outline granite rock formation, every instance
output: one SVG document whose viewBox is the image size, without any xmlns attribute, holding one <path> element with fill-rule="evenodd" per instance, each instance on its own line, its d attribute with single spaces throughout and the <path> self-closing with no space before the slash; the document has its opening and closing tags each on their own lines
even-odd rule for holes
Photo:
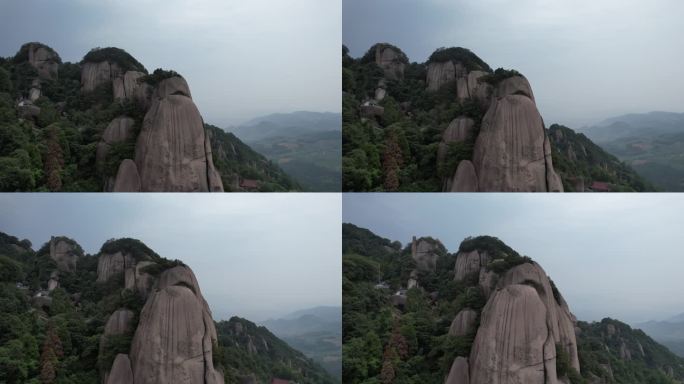
<svg viewBox="0 0 684 384">
<path fill-rule="evenodd" d="M 96 157 L 96 161 L 101 164 L 105 159 L 112 145 L 123 142 L 133 137 L 134 133 L 134 129 L 135 121 L 131 117 L 121 116 L 112 120 L 103 133 L 100 141 L 97 146 Z"/>
<path fill-rule="evenodd" d="M 49 244 L 50 258 L 55 261 L 58 270 L 65 272 L 72 272 L 75 270 L 78 259 L 82 253 L 74 242 L 62 237 L 52 237 Z"/>
<path fill-rule="evenodd" d="M 457 280 L 471 276 L 475 277 L 487 300 L 480 316 L 480 321 L 475 332 L 475 337 L 468 360 L 461 356 L 453 365 L 445 382 L 450 383 L 483 384 L 517 383 L 538 384 L 561 383 L 566 378 L 556 375 L 556 348 L 562 348 L 569 358 L 570 367 L 579 372 L 580 368 L 575 331 L 576 320 L 561 295 L 553 286 L 543 269 L 535 262 L 523 262 L 499 273 L 489 270 L 488 265 L 499 260 L 492 260 L 487 250 L 475 249 L 468 252 L 458 252 L 454 273 Z M 473 310 L 465 309 L 456 314 L 449 333 L 459 337 L 473 331 L 477 315 Z M 469 378 L 463 380 L 466 371 Z M 458 376 L 460 381 L 455 381 Z"/>
<path fill-rule="evenodd" d="M 222 191 L 223 187 L 210 158 L 212 152 L 207 152 L 204 125 L 198 110 L 191 98 L 189 88 L 182 77 L 171 77 L 160 82 L 155 91 L 150 109 L 146 112 L 141 132 L 137 139 L 135 160 L 141 183 L 141 191 Z"/>
<path fill-rule="evenodd" d="M 210 140 L 205 133 L 204 123 L 198 109 L 192 100 L 188 84 L 181 76 L 171 72 L 167 75 L 155 73 L 155 81 L 148 81 L 145 69 L 125 52 L 114 48 L 93 51 L 85 57 L 81 65 L 81 91 L 91 92 L 103 85 L 110 85 L 114 100 L 137 103 L 145 112 L 139 135 L 135 137 L 135 122 L 131 117 L 123 116 L 116 117 L 105 130 L 98 145 L 97 160 L 100 164 L 105 161 L 109 148 L 116 143 L 135 139 L 135 159 L 123 159 L 116 174 L 104 181 L 106 191 L 129 192 L 168 192 L 223 191 L 222 180 L 213 163 Z"/>
<path fill-rule="evenodd" d="M 185 383 L 210 384 L 223 382 L 222 374 L 214 369 L 212 359 L 212 350 L 217 341 L 216 330 L 207 304 L 202 296 L 193 273 L 188 267 L 180 266 L 164 271 L 161 275 L 154 292 L 150 294 L 142 310 L 131 348 L 130 359 L 135 384 L 160 383 Z"/>
<path fill-rule="evenodd" d="M 483 191 L 513 191 L 520 192 L 559 191 L 563 190 L 560 180 L 553 169 L 550 144 L 545 132 L 543 121 L 536 107 L 528 82 L 519 75 L 500 82 L 496 90 L 496 95 L 485 115 L 474 147 L 473 162 L 478 178 L 478 190 Z"/>
<path fill-rule="evenodd" d="M 58 74 L 59 65 L 61 62 L 59 55 L 52 49 L 44 44 L 36 43 L 28 43 L 21 47 L 22 52 L 25 48 L 27 50 L 28 62 L 36 71 L 40 79 L 53 80 L 57 78 Z"/>
<path fill-rule="evenodd" d="M 386 78 L 390 80 L 394 80 L 403 79 L 405 67 L 408 64 L 408 60 L 405 54 L 399 49 L 388 44 L 376 44 L 374 48 L 375 56 L 375 62 L 383 71 Z"/>
<path fill-rule="evenodd" d="M 416 263 L 416 268 L 420 271 L 434 272 L 438 256 L 436 252 L 439 244 L 424 238 L 417 239 L 414 237 L 412 244 L 411 253 L 412 257 Z"/>
</svg>

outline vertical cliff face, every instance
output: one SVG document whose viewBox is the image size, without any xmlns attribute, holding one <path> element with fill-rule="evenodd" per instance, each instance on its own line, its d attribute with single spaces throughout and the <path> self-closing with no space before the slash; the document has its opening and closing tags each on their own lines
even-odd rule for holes
<svg viewBox="0 0 684 384">
<path fill-rule="evenodd" d="M 545 132 L 543 121 L 536 107 L 533 95 L 528 81 L 519 75 L 504 80 L 499 84 L 483 119 L 479 134 L 475 143 L 473 162 L 478 178 L 478 187 L 480 191 L 523 191 L 527 192 L 544 191 L 563 191 L 562 184 L 553 167 L 549 140 Z M 461 179 L 454 182 L 459 185 Z"/>
<path fill-rule="evenodd" d="M 81 91 L 87 93 L 105 86 L 111 87 L 113 99 L 122 103 L 132 102 L 145 111 L 144 120 L 138 121 L 124 115 L 115 118 L 104 132 L 98 145 L 97 160 L 100 165 L 105 161 L 110 148 L 115 144 L 135 140 L 135 155 L 128 159 L 121 159 L 116 174 L 104 181 L 105 191 L 126 192 L 159 192 L 224 191 L 221 178 L 214 166 L 209 139 L 206 135 L 202 118 L 191 97 L 190 90 L 185 80 L 175 73 L 160 71 L 148 76 L 144 67 L 125 51 L 115 48 L 95 49 L 87 54 L 81 64 Z"/>
<path fill-rule="evenodd" d="M 386 78 L 392 80 L 398 80 L 403 78 L 405 67 L 408 63 L 408 60 L 404 53 L 400 50 L 388 44 L 376 44 L 374 47 L 374 58 L 375 62 L 383 71 Z"/>
<path fill-rule="evenodd" d="M 144 270 L 155 263 L 149 261 L 138 261 L 129 253 L 122 250 L 112 254 L 104 253 L 99 256 L 98 271 L 98 281 L 106 281 L 121 272 L 125 273 L 125 288 L 140 295 L 145 301 L 135 328 L 133 322 L 137 315 L 132 311 L 122 307 L 111 314 L 105 326 L 100 345 L 101 355 L 108 347 L 107 341 L 113 337 L 128 334 L 133 336 L 130 351 L 116 356 L 110 369 L 102 373 L 104 384 L 121 383 L 152 383 L 217 384 L 224 382 L 221 372 L 213 367 L 213 351 L 217 343 L 216 331 L 209 307 L 202 295 L 197 281 L 191 269 L 185 266 L 178 266 L 165 270 L 156 278 Z"/>
<path fill-rule="evenodd" d="M 217 343 L 216 329 L 207 304 L 202 296 L 194 275 L 190 269 L 182 265 L 163 272 L 159 279 L 156 289 L 151 294 L 142 310 L 139 324 L 134 336 L 131 351 L 131 364 L 135 383 L 202 383 L 206 384 L 223 383 L 222 375 L 214 369 L 212 358 L 213 345 Z"/>
<path fill-rule="evenodd" d="M 205 131 L 203 122 L 198 110 L 191 98 L 189 87 L 182 77 L 171 77 L 160 82 L 155 91 L 150 108 L 146 113 L 141 132 L 137 139 L 135 160 L 140 177 L 142 191 L 222 191 L 223 187 L 219 177 L 217 178 L 210 151 L 207 151 Z"/>
<path fill-rule="evenodd" d="M 40 43 L 28 43 L 21 46 L 20 53 L 25 53 L 25 57 L 22 59 L 26 59 L 31 66 L 35 69 L 40 79 L 49 80 L 57 79 L 59 66 L 61 62 L 59 55 L 52 48 Z"/>
<path fill-rule="evenodd" d="M 473 329 L 477 315 L 472 309 L 464 308 L 455 317 L 449 333 L 458 337 L 474 331 L 475 336 L 469 357 L 462 356 L 456 359 L 446 380 L 447 383 L 480 384 L 516 383 L 539 384 L 559 383 L 566 379 L 557 374 L 557 347 L 568 356 L 570 365 L 574 370 L 580 370 L 575 333 L 575 319 L 561 295 L 553 286 L 543 269 L 537 264 L 529 260 L 522 259 L 512 264 L 510 252 L 475 247 L 458 253 L 454 271 L 455 279 L 459 281 L 467 278 L 479 286 L 487 300 L 479 318 L 479 326 Z"/>
<path fill-rule="evenodd" d="M 438 249 L 443 247 L 439 241 L 425 238 L 416 239 L 414 236 L 412 243 L 411 255 L 416 264 L 417 270 L 427 272 L 434 272 L 436 267 L 437 258 L 439 258 Z"/>
<path fill-rule="evenodd" d="M 436 49 L 425 63 L 409 63 L 399 48 L 386 44 L 375 44 L 360 60 L 343 53 L 343 83 L 345 111 L 345 136 L 350 144 L 343 149 L 343 158 L 346 171 L 345 189 L 357 191 L 386 190 L 462 192 L 512 191 L 531 192 L 563 191 L 563 186 L 552 162 L 552 148 L 528 80 L 515 70 L 493 69 L 470 50 L 458 47 Z M 396 163 L 396 158 L 383 156 L 377 161 L 378 153 L 384 154 L 387 144 L 395 135 L 401 143 L 401 163 Z M 372 136 L 367 134 L 368 124 L 378 128 Z M 402 176 L 395 182 L 398 167 Z M 378 173 L 383 177 L 364 177 Z"/>
<path fill-rule="evenodd" d="M 58 271 L 65 272 L 74 272 L 78 258 L 84 254 L 83 253 L 79 245 L 70 239 L 63 237 L 52 237 L 49 243 L 50 257 L 56 263 Z"/>
</svg>

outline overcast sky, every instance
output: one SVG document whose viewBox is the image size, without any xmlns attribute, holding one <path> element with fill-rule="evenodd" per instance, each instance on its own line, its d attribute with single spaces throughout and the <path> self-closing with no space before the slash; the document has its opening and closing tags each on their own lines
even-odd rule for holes
<svg viewBox="0 0 684 384">
<path fill-rule="evenodd" d="M 554 281 L 569 304 L 571 311 L 581 320 L 599 320 L 605 317 L 612 317 L 628 323 L 665 319 L 684 311 L 684 280 L 681 275 L 684 268 L 684 194 L 422 194 L 345 194 L 343 198 L 343 220 L 368 229 L 381 236 L 407 244 L 413 235 L 438 237 L 450 252 L 456 252 L 461 241 L 468 236 L 489 235 L 498 237 L 521 254 L 528 255 L 540 264 Z"/>
<path fill-rule="evenodd" d="M 469 48 L 494 68 L 500 67 L 516 69 L 523 73 L 531 83 L 538 105 L 546 124 L 562 123 L 574 128 L 606 118 L 627 113 L 638 113 L 656 110 L 684 112 L 684 77 L 681 73 L 681 64 L 684 59 L 681 38 L 684 34 L 684 2 L 677 0 L 557 0 L 553 1 L 543 0 L 343 0 L 343 40 L 355 57 L 362 56 L 375 42 L 389 42 L 401 48 L 411 61 L 424 62 L 437 47 L 459 46 Z"/>
<path fill-rule="evenodd" d="M 159 67 L 176 70 L 188 80 L 193 97 L 206 122 L 224 127 L 256 116 L 277 112 L 290 112 L 299 110 L 340 112 L 341 106 L 341 72 L 340 53 L 341 29 L 341 0 L 249 0 L 157 0 L 153 1 L 117 0 L 0 0 L 0 56 L 13 56 L 24 42 L 40 41 L 54 48 L 65 61 L 79 61 L 93 47 L 117 46 L 126 50 L 151 71 Z"/>
<path fill-rule="evenodd" d="M 341 198 L 338 194 L 80 194 L 0 194 L 0 231 L 22 238 L 28 238 L 36 250 L 52 236 L 63 235 L 75 239 L 87 253 L 96 254 L 104 242 L 110 238 L 131 237 L 139 239 L 163 257 L 181 260 L 192 268 L 217 321 L 235 315 L 258 321 L 287 314 L 296 310 L 322 305 L 341 305 L 341 239 L 340 234 Z"/>
</svg>

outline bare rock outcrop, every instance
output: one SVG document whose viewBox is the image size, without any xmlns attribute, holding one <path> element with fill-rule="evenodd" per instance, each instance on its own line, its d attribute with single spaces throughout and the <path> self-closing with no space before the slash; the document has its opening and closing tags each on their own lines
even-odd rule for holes
<svg viewBox="0 0 684 384">
<path fill-rule="evenodd" d="M 375 47 L 375 62 L 383 71 L 386 78 L 390 80 L 398 80 L 403 78 L 405 67 L 408 61 L 404 53 L 396 48 L 386 44 L 377 44 Z"/>
<path fill-rule="evenodd" d="M 546 191 L 562 191 L 562 185 L 552 166 L 550 148 L 542 119 L 537 109 L 527 80 L 520 76 L 515 76 L 501 82 L 497 88 L 496 95 L 483 119 L 481 128 L 475 144 L 473 159 L 480 191 L 516 191 L 523 192 Z"/>
<path fill-rule="evenodd" d="M 145 73 L 138 71 L 126 71 L 123 75 L 119 75 L 113 79 L 113 96 L 115 100 L 125 101 L 130 100 L 138 102 L 141 105 L 145 107 L 149 106 L 149 100 L 152 89 L 149 84 L 139 81 L 141 77 L 145 76 Z"/>
<path fill-rule="evenodd" d="M 490 261 L 490 257 L 486 251 L 473 250 L 469 252 L 459 252 L 456 257 L 454 272 L 454 280 L 461 281 L 470 275 L 477 274 L 478 280 L 480 272 Z"/>
<path fill-rule="evenodd" d="M 482 77 L 488 74 L 486 71 L 474 70 L 467 73 L 467 76 L 459 78 L 457 84 L 457 99 L 461 102 L 470 99 L 477 101 L 481 107 L 486 107 L 489 103 L 492 86 L 488 83 L 480 80 Z"/>
<path fill-rule="evenodd" d="M 217 342 L 216 330 L 207 304 L 202 296 L 193 273 L 188 267 L 178 266 L 163 272 L 159 279 L 156 290 L 150 294 L 142 310 L 139 323 L 132 343 L 130 357 L 135 384 L 169 383 L 198 384 L 215 384 L 222 383 L 222 375 L 213 368 L 212 355 L 213 344 Z"/>
<path fill-rule="evenodd" d="M 492 86 L 485 82 L 480 81 L 480 78 L 488 74 L 488 72 L 480 70 L 469 70 L 459 61 L 446 60 L 448 61 L 432 61 L 428 63 L 426 82 L 428 91 L 436 91 L 448 84 L 454 82 L 456 83 L 456 98 L 459 102 L 463 102 L 468 99 L 472 99 L 478 101 L 484 106 L 488 103 Z"/>
<path fill-rule="evenodd" d="M 40 79 L 55 80 L 58 75 L 59 64 L 61 63 L 61 59 L 57 53 L 46 45 L 38 43 L 28 43 L 21 48 L 27 50 L 28 60 L 29 64 L 35 69 Z"/>
<path fill-rule="evenodd" d="M 85 62 L 82 64 L 81 75 L 81 90 L 85 92 L 89 92 L 94 90 L 101 85 L 112 82 L 113 79 L 120 76 L 124 73 L 117 63 L 112 62 L 104 60 L 106 61 L 94 62 Z"/>
<path fill-rule="evenodd" d="M 413 258 L 416 263 L 416 266 L 419 271 L 425 271 L 434 272 L 437 260 L 439 256 L 436 252 L 437 248 L 437 244 L 434 243 L 423 238 L 417 239 L 414 237 L 413 239 L 411 252 Z"/>
<path fill-rule="evenodd" d="M 116 174 L 114 184 L 112 188 L 112 192 L 141 192 L 141 183 L 136 164 L 132 159 L 124 159 L 120 164 Z"/>
<path fill-rule="evenodd" d="M 464 116 L 460 116 L 452 120 L 442 134 L 442 139 L 438 147 L 438 162 L 442 162 L 447 154 L 450 143 L 457 143 L 467 141 L 473 133 L 475 122 L 470 118 Z"/>
<path fill-rule="evenodd" d="M 497 291 L 484 307 L 480 326 L 473 344 L 470 359 L 470 384 L 494 384 L 513 383 L 542 384 L 557 383 L 555 364 L 555 347 L 551 333 L 547 326 L 547 309 L 534 288 L 528 285 L 514 284 Z"/>
<path fill-rule="evenodd" d="M 571 366 L 579 371 L 579 360 L 577 350 L 577 344 L 575 332 L 575 327 L 576 319 L 571 313 L 561 294 L 557 290 L 554 292 L 549 279 L 544 270 L 538 264 L 534 263 L 524 263 L 512 268 L 501 277 L 497 285 L 499 287 L 516 284 L 531 284 L 536 290 L 539 297 L 544 304 L 547 310 L 547 323 L 555 344 L 558 344 L 565 349 L 570 359 Z"/>
<path fill-rule="evenodd" d="M 72 272 L 76 269 L 76 264 L 80 255 L 76 245 L 73 242 L 61 237 L 52 237 L 49 244 L 50 254 L 50 258 L 55 261 L 58 271 Z"/>
<path fill-rule="evenodd" d="M 130 360 L 127 354 L 117 354 L 114 360 L 111 371 L 109 372 L 108 377 L 105 382 L 105 384 L 130 384 L 134 383 Z"/>
<path fill-rule="evenodd" d="M 465 308 L 458 313 L 452 322 L 449 331 L 449 335 L 454 336 L 464 336 L 474 331 L 476 326 L 477 318 L 477 314 L 473 309 Z"/>
<path fill-rule="evenodd" d="M 190 97 L 190 92 L 186 82 L 180 77 L 173 77 L 161 81 L 156 89 L 150 109 L 146 113 L 141 132 L 137 139 L 135 160 L 141 183 L 141 191 L 174 191 L 178 192 L 209 191 L 213 188 L 218 189 L 219 180 L 214 176 L 215 170 L 206 150 L 204 125 L 200 113 Z"/>
<path fill-rule="evenodd" d="M 565 378 L 558 377 L 556 371 L 556 348 L 562 348 L 569 358 L 570 366 L 580 372 L 576 335 L 576 320 L 565 301 L 544 271 L 537 263 L 526 261 L 503 272 L 488 269 L 491 258 L 486 251 L 475 249 L 468 252 L 458 252 L 454 272 L 457 281 L 470 276 L 477 276 L 477 280 L 468 282 L 470 286 L 479 286 L 487 301 L 480 315 L 480 321 L 477 327 L 477 312 L 470 309 L 461 310 L 452 321 L 449 334 L 460 337 L 475 330 L 475 337 L 468 360 L 464 359 L 452 367 L 447 383 L 458 371 L 461 375 L 465 364 L 471 384 L 523 383 L 531 384 L 566 383 Z"/>
<path fill-rule="evenodd" d="M 475 192 L 479 191 L 478 184 L 478 180 L 475 168 L 472 162 L 468 160 L 461 160 L 458 165 L 455 173 L 452 179 L 447 181 L 447 190 L 451 192 Z"/>
<path fill-rule="evenodd" d="M 139 261 L 132 267 L 130 267 L 125 270 L 124 283 L 125 288 L 138 293 L 144 298 L 147 298 L 156 280 L 155 277 L 145 271 L 145 268 L 155 264 L 153 261 Z"/>
<path fill-rule="evenodd" d="M 105 325 L 103 337 L 114 335 L 121 335 L 131 331 L 131 323 L 134 317 L 133 311 L 126 309 L 119 309 L 110 315 Z"/>
<path fill-rule="evenodd" d="M 457 357 L 454 361 L 451 367 L 450 371 L 446 380 L 444 384 L 469 384 L 470 381 L 469 376 L 469 369 L 468 360 L 463 357 Z"/>
<path fill-rule="evenodd" d="M 128 268 L 134 267 L 136 262 L 133 256 L 128 253 L 117 252 L 112 254 L 100 254 L 98 258 L 97 277 L 97 282 L 105 282 L 115 275 L 123 275 L 124 271 Z"/>
<path fill-rule="evenodd" d="M 212 151 L 210 138 L 208 134 L 205 134 L 205 149 L 207 160 L 207 173 L 209 188 L 209 192 L 224 192 L 223 182 L 221 175 L 216 168 L 213 161 L 213 151 Z"/>
<path fill-rule="evenodd" d="M 430 91 L 435 91 L 439 89 L 443 86 L 455 80 L 457 75 L 457 68 L 458 70 L 458 75 L 461 76 L 465 73 L 465 68 L 458 62 L 456 67 L 452 61 L 445 61 L 443 62 L 432 62 L 428 63 L 426 83 L 427 81 L 427 89 Z"/>
<path fill-rule="evenodd" d="M 125 141 L 133 137 L 135 121 L 132 118 L 124 116 L 120 116 L 112 120 L 105 129 L 97 146 L 96 155 L 96 161 L 101 164 L 106 158 L 108 152 L 112 145 Z"/>
<path fill-rule="evenodd" d="M 103 335 L 100 337 L 99 352 L 101 356 L 108 347 L 108 340 L 110 337 L 128 334 L 132 331 L 132 322 L 135 315 L 131 310 L 123 308 L 116 311 L 110 315 L 105 325 Z M 115 375 L 118 376 L 126 371 L 120 372 L 123 365 L 122 361 L 117 364 L 116 359 L 110 371 L 103 371 L 103 382 L 107 383 L 110 382 L 112 371 L 116 370 Z M 128 369 L 130 372 L 130 363 L 128 363 Z M 128 360 L 127 355 L 125 360 Z"/>
</svg>

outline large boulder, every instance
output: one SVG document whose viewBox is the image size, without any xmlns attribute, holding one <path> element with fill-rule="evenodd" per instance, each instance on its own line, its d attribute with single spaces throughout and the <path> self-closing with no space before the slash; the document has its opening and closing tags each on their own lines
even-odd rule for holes
<svg viewBox="0 0 684 384">
<path fill-rule="evenodd" d="M 456 77 L 457 68 L 452 61 L 445 61 L 443 62 L 432 62 L 428 63 L 427 76 L 426 80 L 427 84 L 427 89 L 430 91 L 435 91 L 439 89 L 444 85 L 454 81 Z M 460 76 L 465 70 L 462 65 L 458 62 L 458 70 Z"/>
<path fill-rule="evenodd" d="M 501 98 L 510 95 L 522 95 L 527 97 L 535 103 L 534 93 L 533 95 L 532 89 L 528 81 L 525 77 L 516 75 L 507 78 L 498 83 L 495 93 L 496 98 Z"/>
<path fill-rule="evenodd" d="M 113 96 L 115 100 L 126 101 L 135 101 L 145 108 L 149 106 L 149 101 L 152 91 L 150 85 L 144 82 L 140 82 L 141 77 L 145 76 L 145 73 L 138 71 L 127 71 L 122 75 L 120 75 L 113 79 Z"/>
<path fill-rule="evenodd" d="M 383 71 L 386 78 L 390 80 L 398 80 L 403 78 L 405 67 L 408 61 L 404 53 L 394 47 L 384 44 L 379 44 L 375 46 L 375 62 Z"/>
<path fill-rule="evenodd" d="M 29 43 L 21 48 L 27 50 L 29 64 L 35 69 L 40 79 L 52 80 L 57 78 L 59 66 L 61 60 L 59 56 L 54 50 L 47 46 L 39 43 Z"/>
<path fill-rule="evenodd" d="M 131 331 L 131 324 L 133 319 L 135 315 L 131 310 L 123 308 L 125 309 L 119 309 L 112 313 L 109 317 L 105 325 L 103 336 L 103 338 L 108 336 L 115 335 L 121 335 Z"/>
<path fill-rule="evenodd" d="M 101 164 L 106 158 L 108 152 L 112 145 L 125 141 L 133 137 L 135 121 L 131 117 L 121 116 L 112 120 L 105 129 L 97 146 L 96 155 L 96 161 Z"/>
<path fill-rule="evenodd" d="M 111 369 L 105 382 L 105 384 L 130 384 L 134 383 L 130 360 L 127 354 L 117 354 L 114 361 Z"/>
<path fill-rule="evenodd" d="M 543 269 L 536 263 L 524 263 L 510 269 L 498 281 L 497 287 L 501 288 L 509 285 L 520 284 L 526 284 L 531 285 L 535 288 L 540 299 L 544 304 L 547 310 L 547 324 L 554 340 L 554 344 L 558 344 L 565 349 L 570 359 L 571 366 L 579 371 L 579 360 L 577 350 L 577 343 L 575 333 L 575 327 L 576 319 L 571 313 L 567 304 L 558 290 L 554 290 L 548 277 Z"/>
<path fill-rule="evenodd" d="M 129 253 L 115 252 L 117 253 L 110 254 L 104 253 L 99 255 L 98 259 L 97 276 L 97 282 L 105 282 L 115 275 L 123 275 L 124 271 L 128 268 L 134 267 L 136 262 L 133 256 Z"/>
<path fill-rule="evenodd" d="M 135 160 L 141 183 L 141 191 L 172 192 L 210 191 L 210 178 L 215 190 L 219 181 L 212 174 L 215 170 L 207 152 L 205 142 L 205 132 L 202 118 L 195 104 L 189 96 L 190 92 L 185 81 L 178 76 L 161 81 L 157 88 L 151 106 L 144 119 L 143 126 L 137 141 Z"/>
<path fill-rule="evenodd" d="M 103 84 L 111 83 L 113 79 L 121 76 L 123 72 L 117 63 L 110 62 L 105 60 L 106 61 L 94 62 L 83 62 L 81 70 L 81 91 L 88 92 L 95 90 L 99 86 Z"/>
<path fill-rule="evenodd" d="M 547 326 L 547 309 L 533 286 L 514 284 L 497 291 L 483 309 L 481 323 L 471 349 L 470 364 L 470 384 L 498 384 L 511 383 L 542 384 L 557 383 L 555 364 L 555 347 L 553 338 Z"/>
<path fill-rule="evenodd" d="M 454 280 L 461 281 L 470 275 L 477 274 L 479 280 L 480 271 L 489 263 L 490 257 L 486 251 L 473 250 L 469 252 L 459 252 L 456 257 L 454 272 Z"/>
<path fill-rule="evenodd" d="M 474 331 L 477 324 L 477 312 L 469 308 L 465 308 L 458 313 L 452 322 L 449 331 L 449 335 L 454 336 L 464 336 Z"/>
<path fill-rule="evenodd" d="M 423 271 L 434 272 L 436 267 L 436 263 L 439 256 L 436 252 L 437 248 L 437 245 L 431 241 L 423 238 L 416 240 L 414 236 L 412 244 L 412 257 L 416 263 L 416 266 L 419 271 Z"/>
<path fill-rule="evenodd" d="M 505 95 L 494 101 L 483 118 L 481 129 L 475 144 L 473 162 L 478 178 L 479 191 L 511 191 L 524 192 L 549 191 L 548 175 L 556 172 L 550 167 L 550 147 L 545 148 L 546 135 L 542 119 L 532 99 L 522 94 Z M 551 189 L 558 189 L 559 185 L 553 185 Z"/>
<path fill-rule="evenodd" d="M 212 360 L 213 346 L 217 341 L 216 330 L 208 307 L 200 292 L 193 272 L 187 267 L 175 267 L 162 273 L 156 290 L 151 294 L 141 312 L 139 324 L 132 342 L 130 357 L 135 384 L 177 383 L 188 384 L 221 384 L 221 374 L 214 369 Z"/>
<path fill-rule="evenodd" d="M 458 165 L 454 175 L 451 180 L 447 180 L 446 186 L 446 190 L 452 192 L 478 192 L 478 180 L 474 165 L 470 160 L 461 160 Z"/>
<path fill-rule="evenodd" d="M 469 384 L 469 367 L 468 360 L 463 357 L 457 357 L 454 361 L 452 365 L 447 378 L 444 384 Z"/>
<path fill-rule="evenodd" d="M 107 348 L 111 348 L 107 343 L 109 338 L 113 336 L 119 336 L 128 334 L 132 332 L 132 324 L 135 314 L 129 309 L 121 308 L 110 315 L 105 325 L 104 331 L 100 339 L 99 350 L 101 356 Z M 115 360 L 110 372 L 109 370 L 103 369 L 103 382 L 108 383 L 112 380 L 111 376 L 112 374 L 117 378 L 126 373 L 126 369 L 122 370 L 123 361 L 118 362 Z M 128 371 L 130 371 L 130 363 L 128 363 Z M 125 361 L 128 361 L 127 354 L 126 357 Z"/>
<path fill-rule="evenodd" d="M 488 72 L 478 70 L 474 70 L 469 72 L 467 76 L 461 78 L 457 84 L 457 100 L 461 102 L 465 101 L 467 99 L 471 99 L 477 101 L 481 107 L 485 107 L 489 104 L 490 94 L 492 91 L 492 87 L 489 83 L 481 81 L 482 77 L 488 74 Z"/>
<path fill-rule="evenodd" d="M 76 264 L 80 255 L 79 251 L 76 244 L 64 238 L 58 237 L 52 237 L 49 244 L 50 254 L 50 258 L 55 261 L 58 270 L 66 272 L 72 272 L 76 269 Z"/>
<path fill-rule="evenodd" d="M 130 159 L 124 159 L 119 166 L 112 189 L 113 192 L 141 192 L 141 183 L 139 174 L 135 162 Z"/>
<path fill-rule="evenodd" d="M 136 292 L 144 298 L 147 298 L 156 280 L 154 276 L 145 272 L 145 268 L 156 263 L 149 261 L 141 261 L 136 263 L 134 267 L 130 267 L 125 270 L 124 285 L 125 288 Z"/>
</svg>

